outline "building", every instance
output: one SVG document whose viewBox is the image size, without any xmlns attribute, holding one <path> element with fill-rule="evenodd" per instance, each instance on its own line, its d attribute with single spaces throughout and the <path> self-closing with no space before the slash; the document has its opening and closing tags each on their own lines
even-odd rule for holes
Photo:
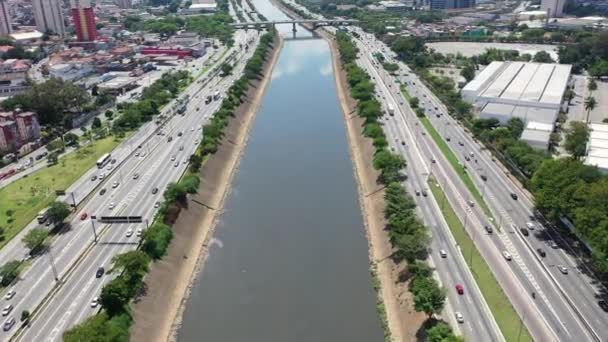
<svg viewBox="0 0 608 342">
<path fill-rule="evenodd" d="M 8 0 L 0 0 L 0 36 L 5 36 L 9 35 L 12 31 L 11 19 L 9 11 L 9 5 Z"/>
<path fill-rule="evenodd" d="M 512 118 L 518 118 L 522 120 L 526 127 L 521 139 L 529 142 L 531 146 L 540 148 L 548 146 L 550 134 L 553 130 L 554 123 L 563 104 L 563 95 L 570 80 L 571 65 L 516 62 L 492 62 L 461 90 L 463 99 L 473 104 L 479 114 L 480 119 L 496 119 L 503 124 Z"/>
<path fill-rule="evenodd" d="M 603 173 L 608 173 L 608 124 L 591 123 L 589 126 L 590 130 L 590 134 L 587 146 L 587 156 L 585 159 L 585 164 L 597 166 Z"/>
<path fill-rule="evenodd" d="M 0 151 L 5 152 L 13 152 L 23 145 L 36 140 L 40 138 L 40 127 L 36 115 L 31 112 L 22 112 L 16 111 L 14 112 L 4 112 L 0 113 Z"/>
<path fill-rule="evenodd" d="M 62 63 L 53 65 L 48 68 L 50 77 L 52 78 L 59 79 L 65 81 L 76 81 L 94 73 L 95 71 L 94 67 L 90 64 L 76 63 Z"/>
<path fill-rule="evenodd" d="M 37 30 L 40 32 L 50 32 L 63 37 L 66 33 L 60 0 L 33 0 L 32 3 Z"/>
<path fill-rule="evenodd" d="M 201 39 L 199 34 L 195 32 L 182 32 L 173 36 L 169 39 L 169 43 L 176 45 L 185 46 L 189 46 L 201 43 Z"/>
<path fill-rule="evenodd" d="M 476 3 L 475 0 L 430 0 L 430 9 L 435 10 L 443 10 L 456 9 L 471 8 L 475 7 Z"/>
<path fill-rule="evenodd" d="M 122 9 L 128 9 L 132 8 L 132 1 L 130 0 L 118 0 L 117 3 L 118 7 Z"/>
<path fill-rule="evenodd" d="M 548 18 L 561 17 L 563 14 L 563 10 L 566 0 L 542 0 L 541 3 L 541 10 L 545 12 Z"/>
<path fill-rule="evenodd" d="M 26 81 L 27 74 L 30 68 L 29 61 L 25 60 L 9 59 L 8 60 L 0 61 L 0 97 L 8 97 L 26 92 L 30 87 Z"/>
<path fill-rule="evenodd" d="M 145 47 L 140 50 L 141 54 L 145 55 L 172 56 L 176 56 L 181 59 L 193 56 L 193 49 L 172 48 L 166 47 L 168 48 L 156 47 Z"/>
<path fill-rule="evenodd" d="M 80 42 L 88 42 L 95 41 L 97 37 L 97 32 L 94 13 L 89 0 L 71 0 L 70 3 L 73 23 L 75 28 L 77 39 Z"/>
</svg>

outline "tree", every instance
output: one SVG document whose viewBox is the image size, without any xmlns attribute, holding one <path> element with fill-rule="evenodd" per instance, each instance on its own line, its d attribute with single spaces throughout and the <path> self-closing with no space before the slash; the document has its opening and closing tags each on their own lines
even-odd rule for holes
<svg viewBox="0 0 608 342">
<path fill-rule="evenodd" d="M 381 171 L 381 176 L 384 182 L 388 184 L 399 179 L 400 170 L 406 166 L 406 162 L 400 155 L 392 153 L 386 150 L 381 150 L 375 154 L 374 158 L 373 163 L 374 168 Z"/>
<path fill-rule="evenodd" d="M 145 231 L 142 246 L 142 251 L 149 255 L 152 259 L 157 260 L 161 258 L 165 253 L 168 246 L 172 238 L 173 234 L 170 226 L 160 223 L 156 223 L 149 228 Z"/>
<path fill-rule="evenodd" d="M 587 123 L 589 120 L 589 115 L 592 110 L 594 110 L 597 104 L 597 103 L 594 97 L 592 96 L 588 96 L 584 101 L 584 107 L 587 113 Z"/>
<path fill-rule="evenodd" d="M 30 254 L 33 255 L 40 251 L 44 247 L 44 243 L 49 234 L 48 230 L 41 228 L 34 228 L 27 233 L 22 239 L 23 242 L 28 249 L 30 249 Z"/>
<path fill-rule="evenodd" d="M 433 315 L 441 312 L 445 303 L 446 294 L 444 289 L 440 287 L 434 278 L 428 277 L 419 277 L 412 280 L 411 290 L 414 296 L 415 311 L 424 312 L 430 317 Z"/>
<path fill-rule="evenodd" d="M 435 324 L 431 327 L 426 330 L 426 334 L 427 342 L 452 342 L 465 341 L 459 337 L 454 335 L 454 333 L 451 328 L 446 322 L 440 321 Z"/>
<path fill-rule="evenodd" d="M 19 275 L 19 269 L 21 262 L 17 260 L 13 260 L 5 263 L 0 269 L 0 276 L 2 279 L 0 284 L 5 287 L 11 284 Z"/>
<path fill-rule="evenodd" d="M 113 316 L 123 312 L 130 299 L 130 295 L 131 291 L 128 284 L 123 277 L 117 277 L 104 286 L 102 289 L 100 297 L 100 302 L 102 306 L 110 316 Z"/>
<path fill-rule="evenodd" d="M 105 117 L 109 120 L 112 120 L 114 113 L 112 110 L 108 110 L 104 113 Z"/>
<path fill-rule="evenodd" d="M 570 126 L 566 133 L 566 138 L 564 147 L 574 158 L 579 159 L 586 155 L 587 144 L 589 137 L 589 129 L 586 123 L 582 122 L 575 121 L 570 123 Z"/>
<path fill-rule="evenodd" d="M 409 102 L 411 107 L 415 109 L 416 108 L 419 106 L 419 98 L 417 97 L 412 97 Z"/>
<path fill-rule="evenodd" d="M 229 63 L 226 62 L 222 64 L 221 67 L 222 76 L 227 76 L 231 74 L 233 69 L 233 66 Z"/>
<path fill-rule="evenodd" d="M 597 90 L 597 84 L 595 79 L 593 78 L 592 77 L 589 81 L 588 86 L 588 90 L 591 92 Z"/>
<path fill-rule="evenodd" d="M 546 51 L 542 50 L 536 53 L 533 58 L 533 61 L 539 63 L 554 63 L 554 61 L 551 57 Z"/>
<path fill-rule="evenodd" d="M 70 132 L 68 133 L 67 133 L 63 136 L 64 142 L 67 146 L 78 146 L 79 138 L 76 134 Z"/>
<path fill-rule="evenodd" d="M 20 321 L 23 322 L 29 321 L 30 316 L 30 312 L 27 310 L 23 310 L 21 314 L 21 318 Z"/>
<path fill-rule="evenodd" d="M 147 271 L 150 260 L 149 256 L 145 252 L 138 250 L 134 250 L 113 257 L 113 266 L 112 271 L 118 271 L 131 287 L 137 286 Z"/>
<path fill-rule="evenodd" d="M 422 228 L 415 228 L 412 233 L 400 235 L 395 238 L 395 243 L 399 249 L 396 254 L 409 262 L 413 262 L 415 259 L 423 257 L 427 250 L 427 247 L 430 241 L 430 238 L 426 231 Z"/>
<path fill-rule="evenodd" d="M 475 66 L 471 63 L 467 63 L 461 70 L 461 76 L 463 76 L 465 78 L 467 82 L 470 82 L 475 76 Z"/>
<path fill-rule="evenodd" d="M 58 161 L 58 153 L 56 152 L 52 152 L 47 155 L 47 160 L 49 164 L 53 165 L 57 163 Z"/>
<path fill-rule="evenodd" d="M 65 202 L 55 201 L 50 206 L 48 210 L 48 218 L 51 222 L 56 224 L 61 222 L 70 215 L 71 211 L 69 206 Z"/>
<path fill-rule="evenodd" d="M 91 127 L 94 129 L 99 128 L 102 126 L 101 120 L 97 117 L 96 116 L 93 120 Z"/>
</svg>

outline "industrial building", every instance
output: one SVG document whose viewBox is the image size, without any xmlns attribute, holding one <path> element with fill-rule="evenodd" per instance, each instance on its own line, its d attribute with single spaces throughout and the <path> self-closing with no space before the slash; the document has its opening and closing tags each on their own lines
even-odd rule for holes
<svg viewBox="0 0 608 342">
<path fill-rule="evenodd" d="M 604 173 L 608 172 L 608 124 L 603 124 L 591 123 L 589 126 L 590 130 L 590 134 L 587 147 L 587 156 L 585 160 L 585 164 L 597 166 Z"/>
<path fill-rule="evenodd" d="M 570 80 L 571 65 L 517 62 L 492 62 L 461 90 L 463 99 L 473 104 L 479 114 L 480 118 L 488 119 L 493 118 L 498 120 L 503 124 L 512 118 L 519 118 L 525 123 L 525 129 L 521 138 L 535 148 L 545 149 L 548 145 L 550 134 L 553 130 L 553 125 L 562 106 L 563 95 Z"/>
</svg>

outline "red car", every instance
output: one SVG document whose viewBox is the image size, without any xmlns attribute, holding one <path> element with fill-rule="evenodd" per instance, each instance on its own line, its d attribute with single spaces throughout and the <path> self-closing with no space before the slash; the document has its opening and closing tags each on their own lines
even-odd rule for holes
<svg viewBox="0 0 608 342">
<path fill-rule="evenodd" d="M 80 217 L 81 220 L 85 220 L 88 216 L 86 212 L 83 212 Z"/>
<path fill-rule="evenodd" d="M 458 284 L 455 287 L 457 292 L 459 295 L 463 295 L 464 293 L 464 287 L 462 285 Z"/>
</svg>

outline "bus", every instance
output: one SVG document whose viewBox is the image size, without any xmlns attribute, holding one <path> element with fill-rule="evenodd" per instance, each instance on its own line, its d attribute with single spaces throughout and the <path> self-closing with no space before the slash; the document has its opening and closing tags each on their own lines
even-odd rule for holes
<svg viewBox="0 0 608 342">
<path fill-rule="evenodd" d="M 39 224 L 43 224 L 48 218 L 48 208 L 46 208 L 39 212 L 39 213 L 37 216 L 37 220 Z"/>
<path fill-rule="evenodd" d="M 102 168 L 111 160 L 111 154 L 109 153 L 107 153 L 102 156 L 102 157 L 98 159 L 97 163 L 97 167 L 101 169 Z"/>
</svg>

